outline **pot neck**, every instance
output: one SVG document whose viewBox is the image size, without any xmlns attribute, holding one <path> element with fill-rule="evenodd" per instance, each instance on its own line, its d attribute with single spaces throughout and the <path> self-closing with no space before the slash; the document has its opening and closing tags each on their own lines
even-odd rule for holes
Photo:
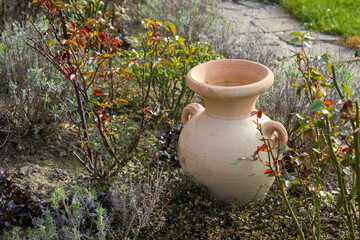
<svg viewBox="0 0 360 240">
<path fill-rule="evenodd" d="M 252 96 L 248 96 L 244 98 L 231 98 L 223 99 L 219 98 L 203 97 L 205 104 L 205 110 L 206 114 L 214 118 L 228 120 L 234 120 L 245 119 L 250 117 L 250 113 L 255 110 L 255 105 L 258 95 L 254 95 Z"/>
</svg>

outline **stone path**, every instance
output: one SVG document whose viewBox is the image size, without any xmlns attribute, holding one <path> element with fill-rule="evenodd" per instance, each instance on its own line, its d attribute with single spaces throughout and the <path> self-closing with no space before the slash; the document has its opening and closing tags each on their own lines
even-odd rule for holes
<svg viewBox="0 0 360 240">
<path fill-rule="evenodd" d="M 223 1 L 220 5 L 222 9 L 225 17 L 238 23 L 239 31 L 242 35 L 252 31 L 260 31 L 267 35 L 267 39 L 266 44 L 274 49 L 279 59 L 288 59 L 292 56 L 299 50 L 299 46 L 289 43 L 293 37 L 289 36 L 290 33 L 297 30 L 305 33 L 306 29 L 303 24 L 290 17 L 283 9 L 273 4 L 269 4 L 261 2 L 246 0 L 238 1 L 239 3 L 235 3 L 230 0 Z M 340 36 L 329 35 L 327 34 L 315 32 L 311 32 L 313 45 L 311 50 L 308 52 L 312 55 L 320 55 L 324 53 L 328 53 L 335 59 L 346 61 L 350 66 L 351 72 L 354 73 L 356 82 L 360 82 L 360 61 L 354 57 L 355 49 L 346 48 L 340 45 L 340 42 L 345 39 Z"/>
</svg>

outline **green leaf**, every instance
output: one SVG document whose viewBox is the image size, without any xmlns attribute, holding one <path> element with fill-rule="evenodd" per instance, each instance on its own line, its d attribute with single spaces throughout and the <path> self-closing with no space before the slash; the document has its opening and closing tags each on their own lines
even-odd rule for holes
<svg viewBox="0 0 360 240">
<path fill-rule="evenodd" d="M 289 147 L 285 145 L 281 146 L 280 149 L 279 154 L 283 154 L 289 151 Z"/>
<path fill-rule="evenodd" d="M 321 154 L 321 151 L 315 148 L 312 148 L 313 151 L 319 154 Z"/>
<path fill-rule="evenodd" d="M 312 42 L 309 40 L 311 39 L 305 38 L 303 41 L 306 47 L 307 46 L 309 48 L 313 47 L 312 46 Z"/>
<path fill-rule="evenodd" d="M 309 110 L 311 114 L 316 112 L 320 110 L 324 107 L 324 103 L 321 101 L 317 101 L 313 103 L 310 105 L 310 110 Z"/>
<path fill-rule="evenodd" d="M 303 34 L 304 39 L 305 38 L 312 39 L 313 37 L 309 32 L 305 32 L 307 33 Z"/>
<path fill-rule="evenodd" d="M 331 72 L 332 72 L 332 62 L 330 59 L 327 65 L 328 71 Z"/>
<path fill-rule="evenodd" d="M 294 38 L 288 43 L 293 44 L 297 43 L 301 41 L 299 38 Z"/>
<path fill-rule="evenodd" d="M 246 159 L 252 161 L 257 161 L 258 159 L 255 155 L 251 155 L 251 156 Z"/>
<path fill-rule="evenodd" d="M 332 122 L 336 120 L 339 115 L 338 114 L 334 114 L 330 117 L 329 121 L 330 119 L 330 122 Z"/>
<path fill-rule="evenodd" d="M 99 106 L 102 107 L 111 108 L 111 106 L 107 104 L 101 103 L 95 100 L 89 100 L 89 102 Z"/>
<path fill-rule="evenodd" d="M 342 85 L 344 89 L 345 90 L 347 95 L 350 96 L 352 95 L 352 92 L 348 85 L 344 83 L 342 83 Z"/>
<path fill-rule="evenodd" d="M 351 176 L 352 174 L 351 168 L 349 167 L 347 167 L 343 169 L 343 171 L 346 175 Z"/>
<path fill-rule="evenodd" d="M 251 157 L 242 157 L 234 161 L 233 164 L 240 163 L 243 161 L 256 161 L 257 159 L 258 158 L 254 155 L 249 156 Z"/>
<path fill-rule="evenodd" d="M 311 77 L 312 81 L 322 81 L 320 80 L 324 79 L 324 77 L 320 72 L 319 74 L 319 70 L 315 68 L 310 68 Z"/>
<path fill-rule="evenodd" d="M 329 64 L 330 61 L 331 63 L 330 57 L 332 57 L 328 54 L 327 53 L 323 54 L 320 58 L 320 62 L 327 64 Z"/>
<path fill-rule="evenodd" d="M 243 158 L 240 158 L 234 161 L 233 164 L 242 163 L 240 162 L 245 161 L 248 160 L 244 157 L 241 157 Z"/>
<path fill-rule="evenodd" d="M 340 135 L 345 136 L 349 136 L 349 131 L 345 130 L 347 129 L 343 129 L 340 131 Z"/>
<path fill-rule="evenodd" d="M 296 131 L 303 131 L 303 132 L 307 130 L 308 128 L 309 130 L 309 126 L 308 123 L 304 122 L 302 122 L 298 128 L 297 127 Z"/>
<path fill-rule="evenodd" d="M 295 116 L 301 120 L 305 120 L 305 119 L 303 115 L 299 113 L 295 113 Z"/>
<path fill-rule="evenodd" d="M 302 32 L 298 31 L 294 31 L 290 33 L 290 36 L 298 37 L 302 37 L 303 36 Z"/>
<path fill-rule="evenodd" d="M 303 84 L 299 86 L 298 86 L 296 94 L 298 99 L 301 100 L 301 90 L 307 87 L 305 86 L 307 85 Z"/>
</svg>

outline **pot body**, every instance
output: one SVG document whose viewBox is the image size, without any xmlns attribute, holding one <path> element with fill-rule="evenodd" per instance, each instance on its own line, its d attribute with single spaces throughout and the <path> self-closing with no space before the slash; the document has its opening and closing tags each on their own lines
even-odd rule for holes
<svg viewBox="0 0 360 240">
<path fill-rule="evenodd" d="M 187 76 L 187 83 L 190 88 L 200 94 L 204 98 L 206 109 L 198 104 L 190 104 L 183 109 L 182 119 L 185 125 L 180 135 L 178 149 L 181 167 L 187 175 L 191 176 L 196 181 L 206 185 L 216 198 L 227 201 L 236 198 L 240 203 L 264 198 L 274 179 L 264 174 L 268 167 L 259 161 L 242 161 L 238 163 L 233 163 L 239 158 L 252 156 L 259 146 L 263 145 L 262 137 L 255 123 L 256 115 L 251 117 L 250 113 L 255 110 L 255 103 L 259 93 L 270 86 L 273 80 L 272 72 L 264 66 L 251 62 L 239 60 L 221 60 L 202 64 L 192 69 Z M 247 91 L 248 86 L 253 83 L 243 83 L 241 79 L 253 76 L 254 72 L 248 73 L 245 66 L 241 73 L 234 71 L 244 64 L 264 68 L 271 75 L 263 74 L 259 77 L 254 76 L 252 82 L 266 81 L 261 84 L 261 89 Z M 264 113 L 258 122 L 264 127 L 263 131 L 270 138 L 275 131 L 283 137 L 283 145 L 287 139 L 286 129 L 280 123 L 270 120 Z M 225 78 L 218 72 L 214 72 L 219 64 L 223 65 Z M 260 156 L 263 161 L 269 161 L 267 153 L 262 152 Z M 215 79 L 217 84 L 213 84 L 212 80 L 205 80 L 213 74 L 217 75 Z M 233 72 L 234 80 L 229 80 L 229 73 Z M 225 86 L 230 82 L 231 86 Z"/>
</svg>

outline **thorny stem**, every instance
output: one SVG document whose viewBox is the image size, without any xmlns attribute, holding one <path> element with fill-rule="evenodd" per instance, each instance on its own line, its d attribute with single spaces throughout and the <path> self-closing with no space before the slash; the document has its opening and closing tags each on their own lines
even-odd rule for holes
<svg viewBox="0 0 360 240">
<path fill-rule="evenodd" d="M 315 176 L 316 178 L 316 183 L 315 202 L 315 206 L 317 225 L 317 239 L 320 239 L 321 237 L 321 231 L 320 204 L 320 199 L 318 195 L 319 190 L 321 189 L 320 170 L 321 169 L 320 164 L 320 153 L 315 152 L 316 158 L 316 172 Z M 320 143 L 321 139 L 319 133 L 320 132 L 317 125 L 315 123 L 315 129 L 317 149 L 321 149 L 321 145 Z"/>
<path fill-rule="evenodd" d="M 360 161 L 360 141 L 359 136 L 360 138 L 359 131 L 360 122 L 359 115 L 359 106 L 358 101 L 355 101 L 356 115 L 354 121 L 350 116 L 350 120 L 354 133 L 354 142 L 355 154 L 354 158 L 355 166 L 355 185 L 357 197 L 356 198 L 356 202 L 358 209 L 360 206 L 360 165 L 359 167 Z M 344 100 L 344 95 L 341 90 L 338 83 L 336 76 L 336 74 L 334 65 L 332 65 L 331 68 L 333 76 L 333 80 L 336 88 L 342 100 L 343 98 Z M 357 217 L 357 212 L 355 207 L 350 203 L 351 206 L 353 210 L 353 212 L 355 216 L 355 220 L 358 226 L 357 226 L 359 233 L 360 231 L 360 221 Z M 351 230 L 351 233 L 353 233 L 353 230 Z M 331 144 L 331 148 L 332 150 L 332 146 Z"/>
<path fill-rule="evenodd" d="M 329 146 L 330 152 L 330 157 L 333 162 L 335 170 L 337 174 L 338 178 L 338 182 L 343 200 L 343 206 L 345 213 L 346 218 L 347 217 L 348 225 L 350 232 L 350 238 L 353 240 L 357 239 L 356 238 L 354 230 L 354 226 L 352 218 L 349 211 L 347 202 L 346 197 L 346 190 L 344 185 L 338 160 L 334 151 L 331 138 L 330 135 L 331 134 L 329 118 L 328 115 L 325 115 L 326 124 L 327 136 L 327 145 Z"/>
<path fill-rule="evenodd" d="M 302 228 L 299 223 L 296 216 L 295 215 L 290 204 L 286 195 L 286 193 L 283 184 L 282 184 L 280 176 L 275 176 L 276 181 L 279 187 L 280 187 L 281 193 L 286 204 L 288 210 L 291 216 L 291 217 L 295 223 L 298 231 L 300 235 L 301 239 L 305 240 L 305 237 Z"/>
<path fill-rule="evenodd" d="M 79 89 L 79 87 L 75 84 L 74 83 L 74 88 L 77 99 L 78 109 L 80 116 L 83 134 L 86 147 L 86 150 L 90 161 L 92 165 L 93 163 L 93 154 L 91 149 L 89 145 L 90 140 L 89 137 L 88 130 L 87 128 L 85 115 L 83 106 L 81 96 Z"/>
<path fill-rule="evenodd" d="M 358 208 L 360 207 L 360 165 L 359 167 L 360 161 L 360 150 L 359 131 L 359 127 L 360 123 L 359 118 L 359 106 L 358 101 L 355 102 L 356 110 L 355 115 L 356 113 L 355 121 L 352 120 L 353 129 L 354 133 L 354 138 L 355 158 L 355 166 L 356 180 L 355 178 L 356 184 L 355 182 L 357 193 L 356 192 L 357 195 L 356 200 Z M 360 233 L 360 221 L 358 221 L 358 229 Z"/>
<path fill-rule="evenodd" d="M 333 64 L 331 67 L 333 75 L 333 80 L 336 88 L 342 100 L 344 97 L 344 96 L 341 90 L 340 89 L 339 84 L 338 86 L 338 82 L 336 77 L 335 68 Z"/>
<path fill-rule="evenodd" d="M 277 184 L 279 187 L 282 195 L 292 219 L 296 225 L 298 231 L 302 240 L 305 240 L 305 236 L 297 218 L 293 211 L 293 210 L 288 200 L 288 198 L 286 194 L 285 189 L 282 182 L 281 177 L 279 170 L 278 164 L 275 164 L 275 170 L 274 170 L 271 162 L 278 160 L 280 148 L 277 149 L 278 153 L 276 157 L 273 154 L 273 150 L 269 147 L 271 146 L 268 140 L 264 140 L 264 143 L 266 147 L 268 154 L 269 162 L 269 166 L 276 180 Z M 260 124 L 259 130 L 261 134 L 262 136 L 263 134 Z M 278 146 L 280 146 L 280 142 L 279 140 Z"/>
</svg>

